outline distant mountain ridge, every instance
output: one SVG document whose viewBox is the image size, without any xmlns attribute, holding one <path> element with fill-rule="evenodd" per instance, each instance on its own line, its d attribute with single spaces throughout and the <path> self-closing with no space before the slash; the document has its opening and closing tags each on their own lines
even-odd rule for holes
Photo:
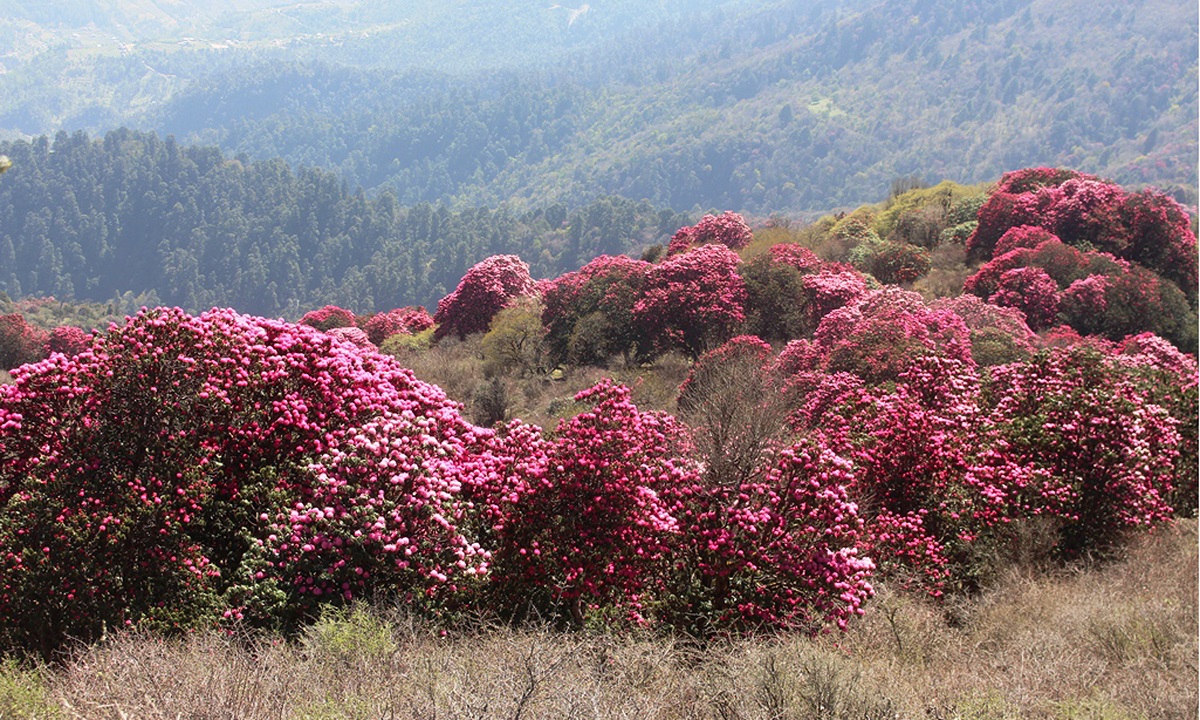
<svg viewBox="0 0 1200 720">
<path fill-rule="evenodd" d="M 47 97 L 17 70 L 0 77 L 0 131 L 36 133 L 62 126 L 97 130 L 126 125 L 173 134 L 182 141 L 217 144 L 229 152 L 336 170 L 352 187 L 388 188 L 405 204 L 426 202 L 535 208 L 558 202 L 574 207 L 605 195 L 623 195 L 678 209 L 738 209 L 758 214 L 816 212 L 877 199 L 895 178 L 910 175 L 979 183 L 1014 167 L 1065 165 L 1131 185 L 1151 184 L 1167 188 L 1188 205 L 1196 203 L 1198 11 L 1182 0 L 997 0 L 913 0 L 879 3 L 794 0 L 764 3 L 681 0 L 641 12 L 626 2 L 591 3 L 564 41 L 569 12 L 520 4 L 508 20 L 483 35 L 469 31 L 501 16 L 489 4 L 405 4 L 411 20 L 419 16 L 431 31 L 423 49 L 404 28 L 351 42 L 188 51 L 146 49 L 121 58 L 97 58 L 92 66 L 63 60 L 58 77 L 109 78 L 111 93 L 87 105 Z M 360 2 L 305 5 L 335 27 L 398 19 L 391 6 Z M 517 49 L 504 56 L 505 71 L 480 72 L 476 63 L 485 49 L 537 36 L 523 59 Z M 461 63 L 441 73 L 413 68 L 440 53 L 461 55 Z M 154 70 L 129 83 L 123 74 L 135 60 Z M 531 18 L 557 23 L 553 43 Z"/>
</svg>

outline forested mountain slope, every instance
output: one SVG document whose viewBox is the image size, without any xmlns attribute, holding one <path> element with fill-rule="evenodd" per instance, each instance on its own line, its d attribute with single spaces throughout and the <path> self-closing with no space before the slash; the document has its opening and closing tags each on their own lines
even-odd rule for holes
<svg viewBox="0 0 1200 720">
<path fill-rule="evenodd" d="M 505 208 L 451 210 L 442 204 L 402 207 L 389 192 L 371 200 L 361 191 L 351 192 L 332 174 L 314 169 L 291 170 L 284 162 L 226 158 L 216 148 L 186 147 L 169 138 L 123 130 L 95 139 L 83 133 L 0 144 L 0 153 L 12 157 L 13 166 L 0 183 L 0 290 L 12 296 L 42 295 L 103 301 L 126 292 L 154 291 L 161 302 L 193 309 L 228 305 L 263 315 L 297 317 L 307 308 L 335 302 L 362 312 L 414 304 L 431 305 L 453 288 L 468 267 L 490 254 L 520 252 L 543 278 L 574 268 L 601 253 L 635 252 L 666 239 L 684 220 L 675 213 L 621 198 L 603 198 L 572 212 L 560 204 L 522 214 Z"/>
<path fill-rule="evenodd" d="M 0 0 L 0 31 L 13 42 L 12 59 L 20 61 L 65 49 L 86 57 L 116 50 L 131 53 L 156 50 L 231 49 L 244 53 L 282 49 L 298 57 L 359 63 L 396 68 L 431 66 L 469 71 L 481 67 L 516 66 L 544 63 L 568 50 L 607 42 L 624 28 L 692 18 L 714 11 L 736 13 L 756 3 L 746 0 L 663 0 L 649 4 L 635 0 L 602 0 L 592 3 L 486 2 L 415 0 L 399 3 L 374 0 L 322 0 L 314 3 L 289 0 L 55 0 L 35 3 Z M 809 5 L 830 7 L 849 4 L 844 0 L 817 0 Z"/>
<path fill-rule="evenodd" d="M 630 27 L 701 29 L 726 12 L 737 14 L 742 7 L 758 4 L 749 0 L 666 0 L 649 4 L 630 0 L 607 0 L 570 7 L 538 2 L 476 2 L 425 0 L 397 3 L 363 0 L 215 2 L 203 3 L 186 0 L 57 0 L 43 4 L 0 0 L 0 132 L 34 134 L 77 129 L 106 130 L 121 124 L 152 127 L 161 105 L 197 81 L 204 85 L 215 74 L 248 66 L 272 67 L 293 62 L 321 63 L 394 72 L 420 71 L 454 74 L 465 79 L 482 70 L 516 70 L 548 66 L 574 51 L 610 44 Z M 814 0 L 813 6 L 839 6 L 848 0 Z"/>
<path fill-rule="evenodd" d="M 974 183 L 1027 164 L 1074 166 L 1128 183 L 1195 184 L 1197 111 L 1195 74 L 1197 47 L 1196 7 L 1179 3 L 943 2 L 886 3 L 818 31 L 782 38 L 749 34 L 731 48 L 706 48 L 682 73 L 659 86 L 623 89 L 606 98 L 584 141 L 525 175 L 516 167 L 501 191 L 565 197 L 588 192 L 586 184 L 683 208 L 695 203 L 754 209 L 815 208 L 851 204 L 882 194 L 893 177 L 913 173 Z M 717 56 L 717 62 L 701 62 L 706 52 Z"/>
<path fill-rule="evenodd" d="M 0 128 L 25 133 L 132 125 L 218 145 L 229 151 L 335 170 L 353 186 L 389 187 L 403 204 L 447 200 L 488 205 L 510 200 L 535 207 L 558 201 L 573 205 L 613 193 L 679 209 L 728 207 L 762 213 L 816 211 L 870 201 L 885 192 L 892 178 L 911 174 L 979 183 L 1017 166 L 1066 165 L 1131 184 L 1167 186 L 1188 203 L 1195 201 L 1197 114 L 1197 9 L 1181 1 L 917 0 L 871 4 L 791 1 L 774 3 L 668 3 L 637 13 L 631 5 L 595 3 L 570 26 L 565 7 L 554 11 L 558 25 L 519 56 L 492 47 L 500 36 L 526 40 L 537 24 L 480 31 L 490 6 L 480 5 L 455 22 L 427 7 L 422 34 L 399 29 L 350 41 L 311 37 L 279 47 L 250 42 L 221 49 L 148 45 L 111 59 L 77 50 L 14 67 L 1 81 Z M 486 47 L 502 70 L 478 71 Z M 325 7 L 330 28 L 352 16 Z M 60 90 L 47 92 L 41 77 L 50 77 Z"/>
</svg>

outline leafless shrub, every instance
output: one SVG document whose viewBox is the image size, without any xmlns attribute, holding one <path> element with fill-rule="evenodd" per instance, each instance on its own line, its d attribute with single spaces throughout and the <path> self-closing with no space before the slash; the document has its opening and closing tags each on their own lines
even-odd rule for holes
<svg viewBox="0 0 1200 720">
<path fill-rule="evenodd" d="M 704 463 L 707 481 L 713 484 L 736 485 L 748 480 L 763 467 L 763 459 L 787 433 L 788 407 L 784 396 L 764 372 L 761 361 L 754 357 L 737 356 L 717 362 L 699 365 L 685 394 L 679 401 L 681 418 L 691 427 L 697 451 Z"/>
</svg>

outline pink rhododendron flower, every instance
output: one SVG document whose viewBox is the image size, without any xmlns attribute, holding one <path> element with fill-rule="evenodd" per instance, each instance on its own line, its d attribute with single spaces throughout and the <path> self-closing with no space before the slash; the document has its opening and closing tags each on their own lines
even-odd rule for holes
<svg viewBox="0 0 1200 720">
<path fill-rule="evenodd" d="M 434 336 L 440 338 L 453 334 L 461 339 L 471 334 L 485 332 L 489 326 L 493 317 L 514 298 L 533 295 L 536 285 L 530 276 L 528 265 L 514 255 L 496 255 L 485 259 L 468 270 L 453 293 L 440 300 L 434 318 L 438 326 Z"/>
<path fill-rule="evenodd" d="M 324 331 L 340 327 L 353 327 L 355 323 L 354 313 L 336 306 L 328 305 L 319 309 L 308 312 L 298 322 Z"/>
<path fill-rule="evenodd" d="M 752 239 L 752 232 L 745 220 L 740 214 L 731 211 L 727 211 L 718 216 L 706 215 L 694 226 L 680 228 L 672 238 L 667 251 L 668 256 L 676 255 L 694 247 L 711 243 L 719 243 L 735 251 L 746 247 Z"/>
</svg>

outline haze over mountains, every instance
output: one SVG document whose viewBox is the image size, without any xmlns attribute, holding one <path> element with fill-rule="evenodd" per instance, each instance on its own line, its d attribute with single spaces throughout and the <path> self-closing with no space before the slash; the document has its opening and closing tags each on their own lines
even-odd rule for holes
<svg viewBox="0 0 1200 720">
<path fill-rule="evenodd" d="M 7 138 L 82 129 L 98 134 L 123 125 L 173 135 L 181 142 L 214 143 L 227 152 L 334 170 L 353 188 L 390 189 L 404 205 L 425 201 L 465 205 L 578 206 L 605 195 L 620 195 L 682 210 L 729 208 L 758 213 L 804 213 L 877 200 L 899 175 L 976 182 L 994 179 L 1006 169 L 1041 164 L 1069 166 L 1132 185 L 1155 184 L 1194 204 L 1197 160 L 1197 7 L 1181 0 L 1110 1 L 1050 0 L 859 2 L 608 1 L 565 7 L 539 2 L 240 2 L 87 2 L 25 3 L 0 1 L 0 57 L 0 131 Z"/>
</svg>

